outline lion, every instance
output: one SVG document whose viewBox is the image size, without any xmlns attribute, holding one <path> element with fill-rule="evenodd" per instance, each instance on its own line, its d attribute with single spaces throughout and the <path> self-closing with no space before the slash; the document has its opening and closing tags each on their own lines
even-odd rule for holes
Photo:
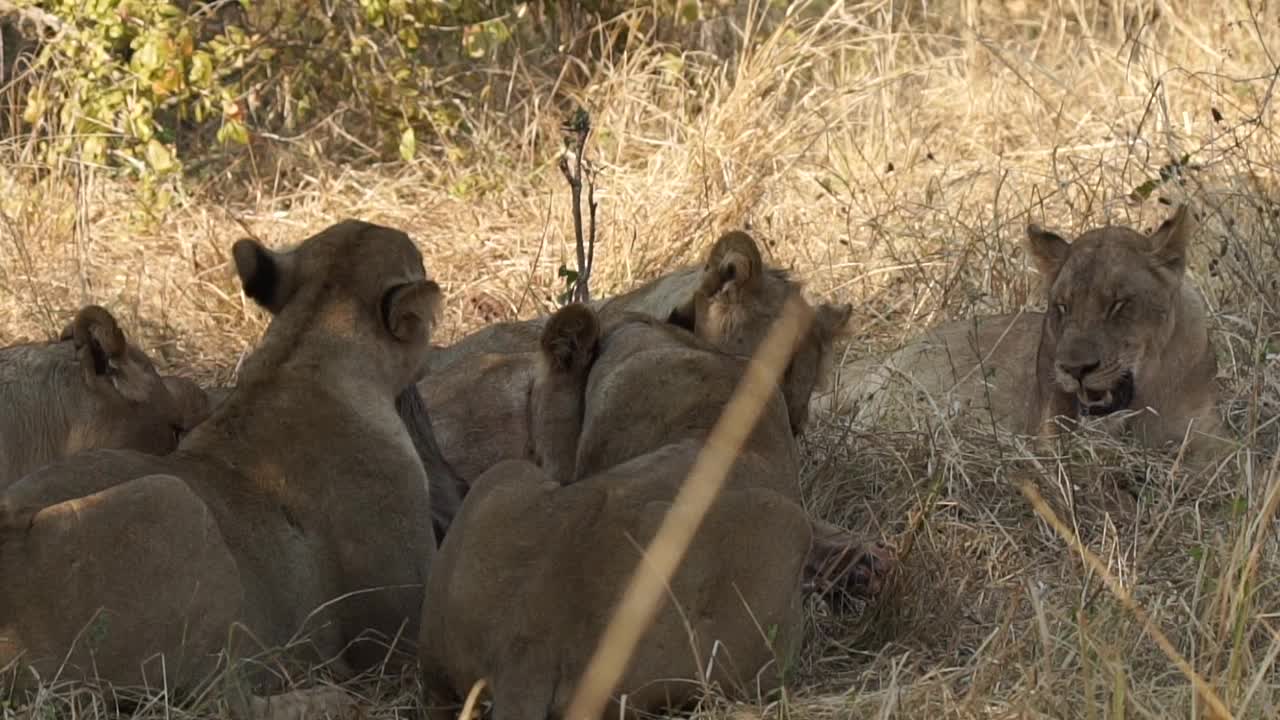
<svg viewBox="0 0 1280 720">
<path fill-rule="evenodd" d="M 430 410 L 440 447 L 465 483 L 503 459 L 529 459 L 530 394 L 541 365 L 538 343 L 547 318 L 490 325 L 445 348 L 432 348 L 427 379 L 418 385 Z M 635 312 L 685 327 L 724 350 L 745 357 L 751 354 L 779 314 L 787 297 L 799 296 L 801 286 L 782 270 L 765 266 L 755 242 L 748 233 L 734 231 L 722 234 L 700 265 L 677 270 L 633 291 L 591 304 L 604 322 Z M 846 333 L 851 305 L 822 303 L 816 307 L 817 320 L 790 363 L 783 382 L 793 432 L 802 433 L 808 418 L 808 406 L 814 385 L 827 377 L 834 340 Z"/>
<path fill-rule="evenodd" d="M 235 707 L 281 713 L 288 703 L 263 703 L 249 692 L 271 691 L 276 668 L 324 666 L 339 675 L 412 661 L 424 583 L 434 553 L 427 477 L 411 434 L 395 408 L 398 394 L 423 376 L 429 339 L 440 305 L 440 289 L 425 275 L 421 253 L 407 234 L 391 228 L 349 219 L 328 227 L 289 250 L 273 251 L 250 239 L 239 240 L 231 251 L 245 293 L 273 315 L 261 343 L 246 360 L 230 395 L 166 457 L 121 450 L 86 451 L 29 475 L 0 494 L 0 665 L 16 664 L 19 689 L 32 687 L 38 678 L 92 679 L 116 686 L 163 683 L 170 693 L 190 692 L 222 666 L 230 666 L 225 692 Z"/>
<path fill-rule="evenodd" d="M 1185 278 L 1186 254 L 1195 221 L 1185 204 L 1149 235 L 1119 225 L 1088 230 L 1072 242 L 1057 233 L 1030 224 L 1024 245 L 1045 280 L 1048 310 L 948 322 L 882 360 L 870 358 L 842 370 L 849 382 L 815 401 L 825 410 L 856 410 L 859 423 L 883 423 L 891 404 L 900 400 L 888 387 L 901 381 L 945 414 L 960 409 L 979 414 L 1012 431 L 1047 438 L 1057 435 L 1060 422 L 1100 422 L 1107 431 L 1131 433 L 1140 443 L 1154 447 L 1188 440 L 1189 451 L 1202 458 L 1225 446 L 1217 408 L 1217 365 L 1204 302 Z"/>
<path fill-rule="evenodd" d="M 428 409 L 416 385 L 409 385 L 397 396 L 395 406 L 397 413 L 409 431 L 429 481 L 433 528 L 437 543 L 441 541 L 460 504 L 467 485 L 445 457 L 436 438 Z M 224 385 L 205 389 L 211 404 L 215 409 L 230 395 L 235 386 Z"/>
<path fill-rule="evenodd" d="M 0 416 L 0 490 L 38 468 L 88 448 L 125 448 L 162 455 L 175 449 L 181 437 L 209 415 L 209 399 L 193 381 L 177 376 L 160 376 L 149 357 L 129 341 L 111 313 L 96 304 L 82 307 L 55 342 L 22 344 L 0 349 L 0 405 L 6 409 Z"/>
<path fill-rule="evenodd" d="M 603 323 L 584 305 L 569 305 L 545 324 L 531 439 L 544 466 L 523 460 L 505 460 L 478 477 L 442 546 L 428 580 L 419 650 L 428 706 L 442 718 L 475 681 L 485 678 L 492 689 L 495 716 L 522 719 L 561 717 L 622 592 L 744 372 L 747 363 L 676 326 L 641 314 L 623 314 Z M 616 691 L 631 714 L 686 705 L 710 681 L 732 693 L 753 697 L 776 690 L 799 642 L 804 574 L 816 555 L 814 531 L 799 503 L 799 452 L 780 390 L 771 397 L 667 590 L 671 599 L 645 633 Z M 856 553 L 854 576 L 862 594 L 876 595 L 893 563 L 884 547 L 871 545 Z M 660 374 L 669 386 L 661 393 L 652 392 L 653 377 Z"/>
</svg>

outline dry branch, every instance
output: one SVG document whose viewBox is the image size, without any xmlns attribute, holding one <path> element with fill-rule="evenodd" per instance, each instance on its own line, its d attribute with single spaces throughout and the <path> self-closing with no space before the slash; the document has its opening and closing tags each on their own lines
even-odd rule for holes
<svg viewBox="0 0 1280 720">
<path fill-rule="evenodd" d="M 565 134 L 565 149 L 560 158 L 559 167 L 570 187 L 575 238 L 577 267 L 570 299 L 575 302 L 590 303 L 589 282 L 593 263 L 596 237 L 596 220 L 597 204 L 594 198 L 594 172 L 585 160 L 585 146 L 591 130 L 590 115 L 584 110 L 579 109 L 568 122 L 561 126 Z M 582 191 L 585 179 L 589 212 L 589 222 L 585 239 L 582 212 Z"/>
</svg>

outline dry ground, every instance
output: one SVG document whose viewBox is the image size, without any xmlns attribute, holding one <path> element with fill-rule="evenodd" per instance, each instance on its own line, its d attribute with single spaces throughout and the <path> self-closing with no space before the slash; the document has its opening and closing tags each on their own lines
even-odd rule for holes
<svg viewBox="0 0 1280 720">
<path fill-rule="evenodd" d="M 941 417 L 919 418 L 911 433 L 821 424 L 806 438 L 806 479 L 812 511 L 896 540 L 904 550 L 904 573 L 879 605 L 849 619 L 815 608 L 807 650 L 786 699 L 763 705 L 707 701 L 707 715 L 816 718 L 1210 717 L 1189 680 L 1153 637 L 1162 633 L 1238 718 L 1280 715 L 1280 597 L 1270 495 L 1280 481 L 1273 466 L 1280 401 L 1280 210 L 1275 89 L 1280 73 L 1280 27 L 1277 3 L 1197 0 L 889 2 L 846 4 L 759 30 L 719 58 L 684 48 L 642 49 L 609 62 L 576 97 L 593 111 L 601 229 L 593 291 L 610 294 L 693 258 L 721 228 L 748 226 L 766 239 L 773 262 L 793 268 L 814 296 L 855 303 L 850 355 L 886 349 L 939 320 L 1039 304 L 1038 285 L 1017 244 L 1029 220 L 1072 233 L 1106 221 L 1151 228 L 1176 202 L 1191 198 L 1205 215 L 1189 274 L 1211 305 L 1230 422 L 1245 439 L 1236 458 L 1196 476 L 1166 458 L 1089 441 L 1067 461 L 1032 462 L 1018 441 Z M 358 170 L 329 165 L 298 148 L 258 146 L 222 181 L 188 191 L 162 218 L 147 218 L 130 188 L 97 171 L 72 165 L 34 176 L 16 148 L 0 176 L 0 340 L 49 336 L 83 301 L 107 304 L 166 362 L 208 381 L 224 381 L 265 320 L 238 292 L 227 257 L 231 241 L 248 232 L 271 242 L 295 241 L 343 216 L 357 216 L 402 227 L 415 236 L 449 298 L 442 342 L 494 320 L 529 317 L 553 307 L 560 263 L 573 264 L 567 191 L 554 163 L 559 143 L 553 80 L 515 66 L 494 72 L 494 90 L 470 108 L 474 145 L 434 149 L 415 164 Z M 359 685 L 375 718 L 405 715 L 414 704 L 411 682 Z M 1034 511 L 1019 487 L 1034 485 L 1100 564 L 1090 565 Z M 213 707 L 168 708 L 158 701 L 138 712 L 148 717 L 201 715 Z M 53 694 L 42 707 L 66 708 L 72 697 Z M 1146 611 L 1136 616 L 1106 583 Z M 102 714 L 91 701 L 80 716 Z"/>
</svg>

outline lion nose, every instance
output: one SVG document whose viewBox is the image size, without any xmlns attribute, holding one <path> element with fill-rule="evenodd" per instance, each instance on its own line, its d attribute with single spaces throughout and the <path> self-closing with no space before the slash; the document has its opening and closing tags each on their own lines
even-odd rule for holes
<svg viewBox="0 0 1280 720">
<path fill-rule="evenodd" d="M 1091 362 L 1058 363 L 1062 371 L 1074 377 L 1077 381 L 1081 381 L 1085 376 L 1099 367 L 1099 363 L 1095 361 Z"/>
</svg>

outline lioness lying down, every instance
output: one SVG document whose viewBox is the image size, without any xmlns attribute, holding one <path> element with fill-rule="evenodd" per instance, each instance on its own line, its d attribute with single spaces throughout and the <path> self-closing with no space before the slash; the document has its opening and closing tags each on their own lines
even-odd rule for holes
<svg viewBox="0 0 1280 720">
<path fill-rule="evenodd" d="M 22 344 L 0 349 L 0 447 L 0 490 L 36 469 L 81 450 L 96 448 L 125 448 L 161 455 L 175 448 L 180 437 L 209 415 L 209 403 L 203 391 L 192 381 L 177 376 L 161 377 L 146 354 L 128 341 L 113 316 L 104 307 L 84 306 L 64 329 L 58 342 Z"/>
<path fill-rule="evenodd" d="M 178 692 L 191 689 L 224 662 L 223 651 L 236 663 L 267 648 L 286 648 L 263 664 L 245 663 L 231 677 L 267 686 L 269 668 L 324 662 L 338 674 L 404 659 L 397 638 L 416 639 L 423 585 L 433 552 L 426 474 L 395 404 L 398 392 L 419 379 L 441 293 L 424 275 L 422 255 L 404 232 L 348 220 L 328 228 L 287 251 L 272 251 L 249 239 L 238 241 L 232 251 L 245 293 L 274 315 L 261 343 L 246 360 L 233 393 L 168 456 L 101 450 L 82 453 L 22 479 L 0 497 L 0 667 L 16 662 L 19 686 L 52 677 L 97 679 L 114 685 L 163 684 Z"/>
<path fill-rule="evenodd" d="M 1209 336 L 1205 307 L 1196 290 L 1184 281 L 1186 250 L 1195 222 L 1185 205 L 1148 236 L 1117 225 L 1086 231 L 1073 242 L 1032 224 L 1027 230 L 1026 247 L 1046 281 L 1048 310 L 956 321 L 941 326 L 884 359 L 865 359 L 841 370 L 832 390 L 814 400 L 822 409 L 856 411 L 859 423 L 884 423 L 894 403 L 922 398 L 946 413 L 959 406 L 986 416 L 1016 432 L 1054 434 L 1058 418 L 1104 422 L 1109 430 L 1127 429 L 1146 445 L 1157 446 L 1189 438 L 1191 452 L 1202 456 L 1225 446 L 1218 438 L 1223 430 L 1216 408 L 1216 360 Z"/>
<path fill-rule="evenodd" d="M 429 492 L 432 510 L 432 525 L 438 545 L 459 507 L 466 485 L 453 467 L 445 458 L 436 440 L 428 409 L 416 385 L 410 385 L 396 396 L 396 410 L 409 431 L 429 481 Z M 215 408 L 231 394 L 233 386 L 210 387 L 206 390 L 211 404 Z"/>
<path fill-rule="evenodd" d="M 501 460 L 529 458 L 529 397 L 541 363 L 537 345 L 546 318 L 490 325 L 445 348 L 432 348 L 427 379 L 418 384 L 433 418 L 436 437 L 446 458 L 451 462 L 465 483 Z M 754 240 L 743 231 L 723 234 L 710 249 L 704 265 L 678 270 L 633 291 L 595 304 L 605 322 L 633 311 L 681 325 L 721 349 L 747 358 L 781 312 L 785 299 L 800 293 L 800 286 L 783 271 L 766 267 Z M 814 385 L 827 376 L 833 340 L 844 332 L 852 309 L 849 305 L 820 304 L 815 323 L 793 359 L 782 382 L 792 428 L 797 434 L 803 430 Z M 648 379 L 656 394 L 669 392 L 658 384 L 667 374 L 661 371 Z"/>
<path fill-rule="evenodd" d="M 578 304 L 561 310 L 545 325 L 541 368 L 533 394 L 533 447 L 542 468 L 526 461 L 504 461 L 477 479 L 440 551 L 428 582 L 419 652 L 429 703 L 441 716 L 479 678 L 489 679 L 496 716 L 516 720 L 561 717 L 625 585 L 743 373 L 746 363 L 669 324 L 639 315 L 620 316 L 601 334 L 593 312 Z M 729 692 L 753 697 L 776 688 L 800 637 L 802 578 L 815 546 L 809 522 L 796 501 L 800 459 L 781 392 L 774 394 L 730 472 L 726 488 L 703 523 L 669 588 L 670 599 L 644 636 L 617 691 L 631 712 L 679 707 L 699 694 L 704 678 Z M 891 562 L 875 547 L 858 558 L 856 575 L 862 593 L 875 595 Z M 653 377 L 665 377 L 664 393 L 652 392 Z"/>
</svg>

